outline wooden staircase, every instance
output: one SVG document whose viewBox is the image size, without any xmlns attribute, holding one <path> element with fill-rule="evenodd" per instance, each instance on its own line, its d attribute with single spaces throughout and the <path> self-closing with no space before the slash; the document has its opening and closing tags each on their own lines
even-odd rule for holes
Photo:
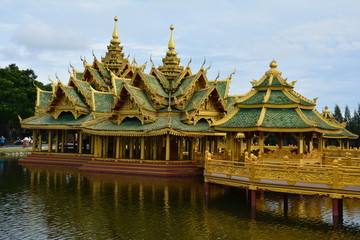
<svg viewBox="0 0 360 240">
<path fill-rule="evenodd" d="M 49 165 L 53 165 L 71 167 L 75 167 L 78 171 L 83 172 L 99 173 L 124 174 L 154 176 L 168 177 L 179 176 L 199 176 L 203 175 L 203 169 L 192 162 L 176 162 L 168 161 L 170 162 L 160 161 L 158 162 L 154 161 L 150 162 L 144 161 L 145 162 L 135 161 L 134 162 L 123 160 L 117 161 L 114 159 L 97 159 L 90 155 L 80 155 L 64 153 L 31 152 L 32 153 L 23 158 L 19 159 L 19 163 L 26 164 L 38 164 L 44 166 Z"/>
<path fill-rule="evenodd" d="M 169 163 L 142 163 L 120 162 L 114 162 L 98 161 L 94 161 L 88 162 L 80 167 L 78 171 L 83 172 L 104 173 L 121 174 L 143 175 L 152 176 L 161 176 L 165 177 L 178 176 L 200 176 L 203 174 L 203 170 L 192 163 L 173 164 Z"/>
<path fill-rule="evenodd" d="M 75 155 L 72 154 L 54 153 L 49 154 L 44 152 L 32 152 L 32 153 L 23 158 L 19 159 L 19 163 L 33 164 L 50 165 L 55 165 L 72 166 L 77 167 L 81 166 L 92 159 L 91 156 Z"/>
</svg>

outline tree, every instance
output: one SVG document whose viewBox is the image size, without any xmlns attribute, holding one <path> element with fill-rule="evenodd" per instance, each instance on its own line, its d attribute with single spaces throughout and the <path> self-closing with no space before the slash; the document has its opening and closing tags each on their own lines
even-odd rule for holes
<svg viewBox="0 0 360 240">
<path fill-rule="evenodd" d="M 334 115 L 333 115 L 335 119 L 339 122 L 343 122 L 344 120 L 339 106 L 336 104 L 335 107 L 334 111 Z"/>
<path fill-rule="evenodd" d="M 350 123 L 351 119 L 351 115 L 350 110 L 348 106 L 349 105 L 346 105 L 345 110 L 344 117 L 344 121 L 348 123 Z"/>
<path fill-rule="evenodd" d="M 37 76 L 35 74 L 33 70 L 29 69 L 25 70 L 21 70 L 14 64 L 10 64 L 8 67 L 0 68 L 0 87 L 1 85 L 0 94 L 0 135 L 5 135 L 9 140 L 14 140 L 21 132 L 18 116 L 19 114 L 23 119 L 34 115 L 35 102 L 36 98 L 36 85 L 45 90 L 50 90 L 51 88 L 50 83 L 46 87 L 40 82 L 36 81 Z"/>
</svg>

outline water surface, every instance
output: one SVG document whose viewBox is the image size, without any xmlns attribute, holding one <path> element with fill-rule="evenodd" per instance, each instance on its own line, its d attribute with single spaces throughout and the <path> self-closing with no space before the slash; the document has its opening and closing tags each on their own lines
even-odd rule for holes
<svg viewBox="0 0 360 240">
<path fill-rule="evenodd" d="M 205 199 L 203 179 L 199 177 L 195 178 L 160 178 L 78 173 L 74 168 L 44 167 L 29 165 L 19 165 L 16 159 L 0 158 L 0 239 L 255 239 L 281 240 L 302 239 L 360 239 L 360 200 L 344 199 L 344 224 L 335 230 L 331 220 L 331 199 L 315 196 L 289 195 L 289 213 L 284 214 L 282 195 L 268 192 L 257 195 L 257 204 L 256 219 L 251 218 L 245 190 L 212 185 L 209 200 Z"/>
</svg>

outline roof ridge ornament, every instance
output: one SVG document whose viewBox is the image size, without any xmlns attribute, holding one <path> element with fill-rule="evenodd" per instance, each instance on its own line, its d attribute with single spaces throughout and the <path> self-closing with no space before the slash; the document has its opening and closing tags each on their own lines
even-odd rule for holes
<svg viewBox="0 0 360 240">
<path fill-rule="evenodd" d="M 272 75 L 275 76 L 283 74 L 277 69 L 277 67 L 278 65 L 276 61 L 274 60 L 272 60 L 269 65 L 270 67 L 270 68 L 265 74 L 268 76 Z"/>
</svg>

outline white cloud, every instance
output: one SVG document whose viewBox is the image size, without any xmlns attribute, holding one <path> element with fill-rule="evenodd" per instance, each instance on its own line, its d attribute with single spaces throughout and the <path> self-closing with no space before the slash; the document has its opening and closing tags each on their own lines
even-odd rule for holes
<svg viewBox="0 0 360 240">
<path fill-rule="evenodd" d="M 29 49 L 34 50 L 65 50 L 82 49 L 86 46 L 84 37 L 81 32 L 68 30 L 64 30 L 60 32 L 53 30 L 51 26 L 45 23 L 40 20 L 30 20 L 30 21 L 18 28 L 13 37 L 14 42 Z"/>
</svg>

